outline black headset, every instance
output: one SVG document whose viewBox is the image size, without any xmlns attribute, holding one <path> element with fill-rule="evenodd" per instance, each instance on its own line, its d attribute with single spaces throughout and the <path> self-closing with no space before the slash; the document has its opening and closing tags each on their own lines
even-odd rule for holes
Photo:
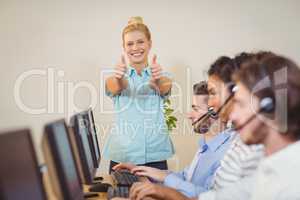
<svg viewBox="0 0 300 200">
<path fill-rule="evenodd" d="M 274 92 L 272 88 L 272 83 L 268 74 L 267 73 L 265 66 L 261 66 L 260 69 L 261 76 L 267 81 L 269 85 L 266 87 L 262 89 L 264 90 L 268 90 L 268 92 L 269 94 L 261 98 L 259 102 L 259 109 L 257 113 L 255 113 L 250 117 L 241 125 L 235 128 L 236 132 L 237 131 L 241 129 L 248 124 L 254 119 L 257 117 L 257 114 L 263 114 L 268 117 L 267 115 L 272 116 L 274 116 L 275 108 L 275 97 Z"/>
</svg>

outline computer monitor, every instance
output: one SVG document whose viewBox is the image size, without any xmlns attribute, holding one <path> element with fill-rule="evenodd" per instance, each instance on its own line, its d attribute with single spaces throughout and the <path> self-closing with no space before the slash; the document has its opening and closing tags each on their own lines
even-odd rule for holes
<svg viewBox="0 0 300 200">
<path fill-rule="evenodd" d="M 60 120 L 46 125 L 44 134 L 42 140 L 42 147 L 44 154 L 49 173 L 51 184 L 53 188 L 55 194 L 58 199 L 73 200 L 84 200 L 84 195 L 80 183 L 76 167 L 67 132 L 68 131 L 64 120 Z"/>
<path fill-rule="evenodd" d="M 70 125 L 73 129 L 73 133 L 75 136 L 75 138 L 79 155 L 81 162 L 81 166 L 83 174 L 83 183 L 87 184 L 89 185 L 94 183 L 94 178 L 93 180 L 97 168 L 95 168 L 93 159 L 92 155 L 92 151 L 89 139 L 89 129 L 87 125 L 86 121 L 84 117 L 81 113 L 75 115 L 71 117 Z"/>
<path fill-rule="evenodd" d="M 95 122 L 92 110 L 90 107 L 88 110 L 82 113 L 84 117 L 86 122 L 88 125 L 89 131 L 89 135 L 92 152 L 93 160 L 94 160 L 94 164 L 95 168 L 99 168 L 99 166 L 101 158 L 101 154 L 98 140 L 97 133 L 96 129 Z"/>
<path fill-rule="evenodd" d="M 82 161 L 80 157 L 80 153 L 79 152 L 80 150 L 77 144 L 76 133 L 75 135 L 73 127 L 69 126 L 68 129 L 68 133 L 71 146 L 72 150 L 75 160 L 77 171 L 79 173 L 77 173 L 80 178 L 80 181 L 81 185 L 86 182 L 85 181 L 83 170 L 83 166 Z"/>
<path fill-rule="evenodd" d="M 39 169 L 37 160 L 30 132 L 27 128 L 26 130 L 21 130 L 8 132 L 0 134 L 0 162 L 1 160 L 0 169 L 0 199 L 7 200 L 31 199 L 42 200 L 46 199 L 45 191 L 43 185 L 42 176 Z"/>
</svg>

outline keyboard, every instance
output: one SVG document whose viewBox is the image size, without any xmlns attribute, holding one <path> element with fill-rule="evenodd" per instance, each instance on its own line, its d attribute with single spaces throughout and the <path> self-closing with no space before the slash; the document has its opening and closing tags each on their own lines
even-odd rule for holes
<svg viewBox="0 0 300 200">
<path fill-rule="evenodd" d="M 112 173 L 112 176 L 115 181 L 118 187 L 119 186 L 129 186 L 129 187 L 134 183 L 139 181 L 139 177 L 135 175 L 134 175 L 128 171 L 116 171 Z"/>
<path fill-rule="evenodd" d="M 107 199 L 109 200 L 115 197 L 117 197 L 128 198 L 129 196 L 129 187 L 123 186 L 118 186 L 116 187 L 109 187 L 107 193 Z"/>
</svg>

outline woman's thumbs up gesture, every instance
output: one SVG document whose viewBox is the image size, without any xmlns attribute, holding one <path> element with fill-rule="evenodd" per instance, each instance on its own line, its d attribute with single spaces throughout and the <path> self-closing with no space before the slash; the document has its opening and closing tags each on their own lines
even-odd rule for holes
<svg viewBox="0 0 300 200">
<path fill-rule="evenodd" d="M 162 69 L 161 65 L 157 63 L 157 57 L 155 54 L 152 59 L 152 62 L 150 67 L 151 71 L 151 75 L 150 84 L 151 87 L 156 90 L 162 95 L 168 93 L 172 85 L 172 81 L 168 78 L 163 76 L 162 73 Z"/>
<path fill-rule="evenodd" d="M 122 55 L 121 58 L 120 62 L 116 65 L 114 74 L 115 78 L 120 79 L 122 79 L 124 76 L 126 72 L 127 68 L 126 60 L 125 59 L 124 55 Z"/>
<path fill-rule="evenodd" d="M 120 60 L 118 64 L 114 67 L 114 71 L 113 75 L 107 78 L 106 81 L 106 87 L 108 91 L 115 95 L 119 94 L 122 90 L 126 88 L 128 84 L 127 80 L 123 78 L 127 70 L 127 66 L 126 61 L 124 55 L 122 55 Z"/>
<path fill-rule="evenodd" d="M 162 68 L 157 62 L 157 57 L 155 54 L 152 59 L 152 62 L 150 67 L 152 76 L 152 81 L 158 81 L 161 77 Z"/>
</svg>

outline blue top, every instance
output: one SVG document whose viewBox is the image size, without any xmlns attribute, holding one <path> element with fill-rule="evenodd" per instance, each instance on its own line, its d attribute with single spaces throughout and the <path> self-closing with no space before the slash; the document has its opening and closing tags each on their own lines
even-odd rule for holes
<svg viewBox="0 0 300 200">
<path fill-rule="evenodd" d="M 124 77 L 128 80 L 128 86 L 119 94 L 114 96 L 106 89 L 106 94 L 112 98 L 116 114 L 116 122 L 113 126 L 104 146 L 104 157 L 117 162 L 130 162 L 136 164 L 145 164 L 145 163 L 165 160 L 172 156 L 174 152 L 173 145 L 170 139 L 163 111 L 163 101 L 169 94 L 162 96 L 148 85 L 151 78 L 151 71 L 149 67 L 144 68 L 139 76 L 133 67 L 129 67 Z M 166 73 L 161 74 L 166 77 L 170 76 Z"/>
<path fill-rule="evenodd" d="M 230 146 L 233 137 L 232 137 L 235 133 L 232 129 L 228 129 L 220 133 L 206 143 L 203 138 L 200 139 L 199 144 L 199 148 L 195 157 L 196 164 L 190 181 L 187 180 L 189 168 L 191 167 L 191 165 L 185 168 L 184 170 L 177 173 L 173 173 L 168 174 L 164 181 L 164 185 L 171 187 L 191 198 L 192 197 L 197 197 L 201 193 L 206 191 L 210 189 L 214 175 L 216 170 L 220 165 L 220 161 L 223 157 L 225 153 Z"/>
</svg>

